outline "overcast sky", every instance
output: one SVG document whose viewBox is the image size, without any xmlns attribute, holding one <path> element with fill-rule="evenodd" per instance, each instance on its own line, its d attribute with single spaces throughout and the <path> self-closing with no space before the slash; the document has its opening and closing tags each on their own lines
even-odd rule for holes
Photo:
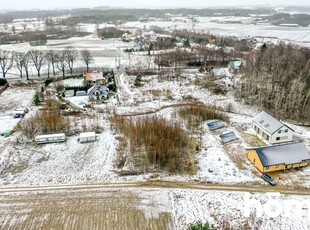
<svg viewBox="0 0 310 230">
<path fill-rule="evenodd" d="M 255 5 L 260 4 L 277 5 L 310 5 L 310 0 L 246 0 L 180 0 L 0 0 L 0 9 L 29 9 L 38 8 L 42 9 L 61 8 L 68 8 L 89 7 L 102 6 L 125 7 L 134 7 L 132 8 L 141 7 L 155 8 L 174 7 L 193 7 L 216 6 L 223 7 L 227 6 L 238 5 Z"/>
</svg>

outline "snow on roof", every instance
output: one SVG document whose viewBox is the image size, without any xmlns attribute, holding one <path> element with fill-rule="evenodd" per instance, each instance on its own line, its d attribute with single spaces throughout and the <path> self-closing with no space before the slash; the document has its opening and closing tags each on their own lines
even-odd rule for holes
<svg viewBox="0 0 310 230">
<path fill-rule="evenodd" d="M 52 134 L 42 135 L 38 135 L 34 138 L 46 138 L 61 137 L 65 137 L 66 136 L 65 133 L 61 133 L 57 134 Z"/>
<path fill-rule="evenodd" d="M 225 133 L 220 135 L 220 137 L 223 143 L 225 144 L 233 141 L 237 139 L 238 139 L 238 138 L 232 130 L 231 132 Z"/>
<path fill-rule="evenodd" d="M 301 141 L 297 143 L 280 145 L 264 147 L 256 149 L 256 151 L 264 167 L 265 166 L 269 166 L 273 165 L 282 164 L 288 165 L 301 163 L 304 160 L 310 160 L 310 155 L 304 144 Z"/>
<path fill-rule="evenodd" d="M 86 73 L 86 80 L 89 81 L 104 80 L 105 78 L 104 76 L 103 78 L 103 73 L 101 72 L 90 72 Z"/>
<path fill-rule="evenodd" d="M 253 118 L 253 122 L 255 123 L 270 134 L 271 134 L 275 133 L 278 130 L 285 125 L 286 127 L 286 125 L 281 122 L 273 117 L 269 114 L 263 111 L 255 117 Z M 288 125 L 287 127 L 289 128 Z"/>
<path fill-rule="evenodd" d="M 218 121 L 214 121 L 207 124 L 208 127 L 210 131 L 216 130 L 224 127 L 225 126 L 223 122 L 224 121 L 216 120 Z"/>
<path fill-rule="evenodd" d="M 242 61 L 238 60 L 234 60 L 236 61 L 229 61 L 229 66 L 233 69 L 238 70 L 240 67 L 242 63 Z"/>
<path fill-rule="evenodd" d="M 96 136 L 95 132 L 83 132 L 85 133 L 80 133 L 79 137 L 82 138 L 92 137 Z"/>
<path fill-rule="evenodd" d="M 218 77 L 221 76 L 225 76 L 229 75 L 227 73 L 227 68 L 220 67 L 222 68 L 216 68 L 212 69 L 212 74 L 213 72 L 214 76 Z"/>
</svg>

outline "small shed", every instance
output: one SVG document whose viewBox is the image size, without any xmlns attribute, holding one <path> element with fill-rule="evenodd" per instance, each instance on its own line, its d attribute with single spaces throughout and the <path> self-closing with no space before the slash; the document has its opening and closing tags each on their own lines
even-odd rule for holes
<svg viewBox="0 0 310 230">
<path fill-rule="evenodd" d="M 87 95 L 86 91 L 77 91 L 76 94 L 76 96 L 87 96 Z"/>
<path fill-rule="evenodd" d="M 74 95 L 74 90 L 66 90 L 65 93 L 65 97 L 73 97 Z"/>
<path fill-rule="evenodd" d="M 92 142 L 96 141 L 96 136 L 95 132 L 86 132 L 84 133 L 80 133 L 79 138 L 79 142 L 82 143 Z"/>
</svg>

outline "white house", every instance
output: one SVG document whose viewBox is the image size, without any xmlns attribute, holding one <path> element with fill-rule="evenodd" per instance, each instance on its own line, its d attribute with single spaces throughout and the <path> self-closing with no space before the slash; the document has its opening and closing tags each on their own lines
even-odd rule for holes
<svg viewBox="0 0 310 230">
<path fill-rule="evenodd" d="M 94 85 L 94 86 L 89 89 L 88 88 L 87 95 L 91 98 L 89 99 L 96 100 L 103 100 L 101 99 L 106 98 L 108 97 L 109 89 L 105 86 L 98 85 Z"/>
<path fill-rule="evenodd" d="M 263 111 L 255 117 L 253 118 L 252 123 L 253 121 L 253 126 L 252 126 L 258 137 L 264 140 L 267 140 L 269 143 L 274 144 L 280 143 L 289 142 L 293 140 L 293 135 L 294 131 L 288 126 L 273 117 L 269 114 Z"/>
</svg>

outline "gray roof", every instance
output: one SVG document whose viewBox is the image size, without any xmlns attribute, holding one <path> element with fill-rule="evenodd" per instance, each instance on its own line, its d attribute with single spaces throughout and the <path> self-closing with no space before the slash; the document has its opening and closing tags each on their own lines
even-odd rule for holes
<svg viewBox="0 0 310 230">
<path fill-rule="evenodd" d="M 225 144 L 233 141 L 237 139 L 238 139 L 234 132 L 232 130 L 231 132 L 225 133 L 220 135 L 220 137 L 223 143 Z"/>
<path fill-rule="evenodd" d="M 97 85 L 92 86 L 90 89 L 87 90 L 87 95 L 89 95 L 93 93 L 94 91 L 99 90 L 101 94 L 106 95 L 108 94 L 109 89 L 105 86 Z"/>
<path fill-rule="evenodd" d="M 218 121 L 214 121 L 207 124 L 208 127 L 210 131 L 216 130 L 224 127 L 225 126 L 223 122 L 224 121 L 216 120 Z"/>
<path fill-rule="evenodd" d="M 254 122 L 259 126 L 270 134 L 272 134 L 284 126 L 286 126 L 291 129 L 291 128 L 286 125 L 273 117 L 269 114 L 263 111 L 255 117 L 253 118 L 253 122 Z"/>
<path fill-rule="evenodd" d="M 298 143 L 279 145 L 272 146 L 268 147 L 257 148 L 256 151 L 264 167 L 273 165 L 282 164 L 288 165 L 301 163 L 303 159 L 304 160 L 310 160 L 310 155 L 307 149 L 303 143 L 302 142 L 298 142 Z"/>
</svg>

